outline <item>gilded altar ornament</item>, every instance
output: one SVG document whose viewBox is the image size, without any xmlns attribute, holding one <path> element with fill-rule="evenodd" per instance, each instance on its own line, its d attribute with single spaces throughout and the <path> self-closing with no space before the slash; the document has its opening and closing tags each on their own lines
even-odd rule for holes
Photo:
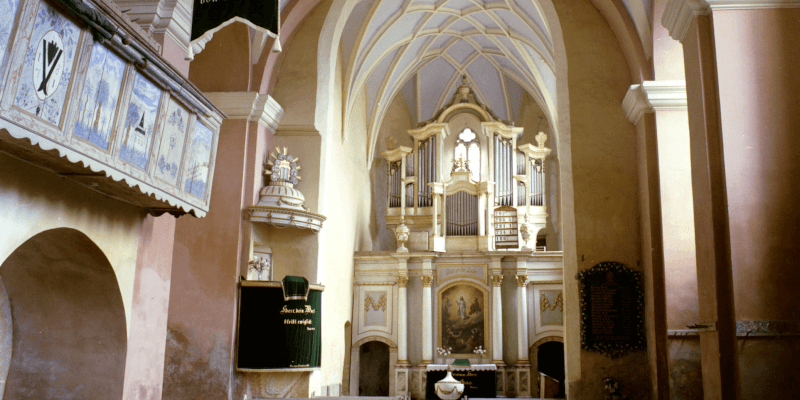
<svg viewBox="0 0 800 400">
<path fill-rule="evenodd" d="M 422 276 L 421 278 L 423 286 L 425 287 L 429 287 L 432 286 L 433 280 L 434 279 L 433 276 Z"/>
<path fill-rule="evenodd" d="M 501 286 L 503 279 L 503 275 L 492 275 L 491 278 L 492 286 Z"/>
<path fill-rule="evenodd" d="M 517 275 L 516 278 L 517 285 L 521 287 L 526 285 L 528 278 L 526 275 Z"/>
<path fill-rule="evenodd" d="M 365 312 L 369 312 L 370 306 L 376 311 L 379 310 L 386 311 L 386 306 L 387 302 L 386 295 L 382 294 L 377 303 L 373 299 L 369 294 L 365 299 Z"/>
<path fill-rule="evenodd" d="M 562 293 L 558 294 L 553 305 L 551 306 L 548 298 L 544 292 L 540 292 L 540 310 L 543 312 L 547 310 L 553 311 L 557 308 L 559 308 L 559 311 L 563 312 L 563 300 Z"/>
<path fill-rule="evenodd" d="M 302 193 L 293 187 L 302 179 L 299 174 L 301 167 L 299 163 L 299 157 L 295 157 L 289 154 L 285 146 L 282 151 L 276 147 L 276 152 L 270 153 L 263 173 L 269 177 L 269 184 L 261 189 L 259 200 L 257 204 L 248 208 L 251 214 L 251 221 L 267 223 L 280 228 L 286 227 L 307 228 L 316 233 L 320 230 L 325 217 L 308 211 L 304 204 L 305 199 Z"/>
</svg>

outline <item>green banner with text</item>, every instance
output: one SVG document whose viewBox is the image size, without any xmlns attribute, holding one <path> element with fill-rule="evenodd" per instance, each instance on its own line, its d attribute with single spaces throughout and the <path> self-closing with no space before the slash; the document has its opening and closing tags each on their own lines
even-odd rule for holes
<svg viewBox="0 0 800 400">
<path fill-rule="evenodd" d="M 274 282 L 243 282 L 240 293 L 238 357 L 237 367 L 242 370 L 283 369 L 320 367 L 321 354 L 321 290 L 310 288 L 306 280 L 298 277 L 288 277 L 279 285 Z"/>
</svg>

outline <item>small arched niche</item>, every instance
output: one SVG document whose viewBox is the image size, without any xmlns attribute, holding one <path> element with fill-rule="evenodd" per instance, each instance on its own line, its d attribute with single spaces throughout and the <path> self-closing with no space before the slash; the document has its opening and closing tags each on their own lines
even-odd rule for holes
<svg viewBox="0 0 800 400">
<path fill-rule="evenodd" d="M 80 231 L 66 228 L 59 228 L 42 232 L 23 243 L 0 265 L 0 276 L 7 290 L 13 324 L 12 352 L 3 399 L 54 399 L 69 398 L 92 399 L 122 399 L 127 344 L 126 323 L 123 303 L 115 274 L 108 260 L 95 243 Z"/>
</svg>

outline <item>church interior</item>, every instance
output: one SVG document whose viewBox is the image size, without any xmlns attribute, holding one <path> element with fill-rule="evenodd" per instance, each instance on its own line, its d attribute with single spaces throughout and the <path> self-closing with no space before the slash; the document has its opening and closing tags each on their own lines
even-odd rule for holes
<svg viewBox="0 0 800 400">
<path fill-rule="evenodd" d="M 800 255 L 800 202 L 791 194 L 800 184 L 800 73 L 800 0 L 275 0 L 280 32 L 271 36 L 243 19 L 232 20 L 197 40 L 192 30 L 193 9 L 211 0 L 0 0 L 0 399 L 246 399 L 375 396 L 405 400 L 448 398 L 439 384 L 454 376 L 469 397 L 601 399 L 800 399 L 800 298 L 795 296 L 800 270 L 793 266 Z"/>
</svg>

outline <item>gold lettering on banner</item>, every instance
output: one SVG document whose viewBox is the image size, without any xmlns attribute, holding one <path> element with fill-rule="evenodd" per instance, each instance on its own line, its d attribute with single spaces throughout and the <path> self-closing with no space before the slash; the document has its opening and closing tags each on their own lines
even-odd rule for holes
<svg viewBox="0 0 800 400">
<path fill-rule="evenodd" d="M 305 305 L 304 308 L 300 308 L 290 309 L 285 305 L 284 305 L 280 312 L 281 315 L 288 314 L 315 314 L 317 310 L 313 309 L 310 305 Z"/>
<path fill-rule="evenodd" d="M 516 278 L 517 285 L 521 287 L 526 285 L 528 278 L 526 275 L 517 275 Z"/>
<path fill-rule="evenodd" d="M 493 286 L 501 286 L 503 279 L 503 275 L 492 275 L 491 277 L 491 281 Z"/>
<path fill-rule="evenodd" d="M 382 294 L 377 303 L 375 303 L 374 299 L 368 294 L 365 300 L 365 312 L 368 312 L 371 305 L 375 311 L 380 310 L 385 311 L 387 302 L 386 295 Z"/>
<path fill-rule="evenodd" d="M 432 286 L 433 280 L 434 279 L 433 276 L 422 276 L 421 278 L 423 286 L 428 287 Z"/>
</svg>

